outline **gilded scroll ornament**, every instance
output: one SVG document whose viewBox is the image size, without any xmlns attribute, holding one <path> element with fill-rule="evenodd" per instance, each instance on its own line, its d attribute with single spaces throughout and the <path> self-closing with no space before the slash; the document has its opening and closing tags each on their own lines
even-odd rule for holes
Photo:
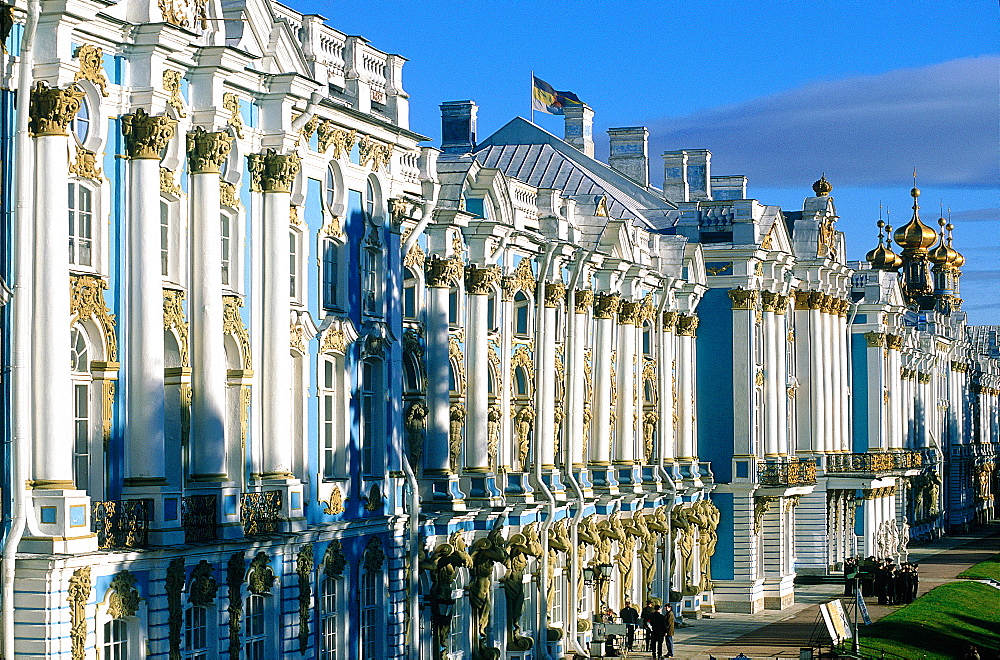
<svg viewBox="0 0 1000 660">
<path fill-rule="evenodd" d="M 466 411 L 465 406 L 461 403 L 457 402 L 450 405 L 449 414 L 449 453 L 451 470 L 456 473 L 460 470 L 460 458 L 462 443 L 462 436 L 466 415 Z"/>
<path fill-rule="evenodd" d="M 50 87 L 40 80 L 31 91 L 29 109 L 29 131 L 33 137 L 50 136 L 66 136 L 68 124 L 78 112 L 85 93 L 74 86 L 63 89 Z"/>
<path fill-rule="evenodd" d="M 242 207 L 242 203 L 237 195 L 236 185 L 225 181 L 220 181 L 220 202 L 221 206 L 237 209 Z"/>
<path fill-rule="evenodd" d="M 174 559 L 169 563 L 166 574 L 165 587 L 167 599 L 168 621 L 168 660 L 181 660 L 181 634 L 183 622 L 182 593 L 185 581 L 185 564 L 183 556 Z"/>
<path fill-rule="evenodd" d="M 273 193 L 290 193 L 292 185 L 301 167 L 301 159 L 297 153 L 279 154 L 272 148 L 260 154 L 249 154 L 248 159 L 248 167 L 251 177 L 251 190 L 256 192 Z"/>
<path fill-rule="evenodd" d="M 595 319 L 612 319 L 619 309 L 620 303 L 620 296 L 615 293 L 599 293 L 594 296 L 593 308 Z"/>
<path fill-rule="evenodd" d="M 328 502 L 324 502 L 325 506 L 323 513 L 327 515 L 339 515 L 345 511 L 342 492 L 338 485 L 332 485 L 330 496 Z"/>
<path fill-rule="evenodd" d="M 732 305 L 732 309 L 737 310 L 751 310 L 757 308 L 760 296 L 760 292 L 755 290 L 747 290 L 740 288 L 728 290 L 728 294 L 731 299 Z"/>
<path fill-rule="evenodd" d="M 365 510 L 371 512 L 379 510 L 384 505 L 384 497 L 378 483 L 373 483 L 370 488 L 368 495 L 361 498 Z"/>
<path fill-rule="evenodd" d="M 301 354 L 306 354 L 306 329 L 300 321 L 296 321 L 290 328 L 290 348 Z"/>
<path fill-rule="evenodd" d="M 74 77 L 74 83 L 81 80 L 89 81 L 99 88 L 103 97 L 108 97 L 107 85 L 108 81 L 102 65 L 103 53 L 102 49 L 89 44 L 83 44 L 76 49 L 74 56 L 78 61 L 79 68 Z"/>
<path fill-rule="evenodd" d="M 207 19 L 206 0 L 158 0 L 158 4 L 165 22 L 188 29 L 196 29 L 200 22 L 203 27 Z"/>
<path fill-rule="evenodd" d="M 445 258 L 432 254 L 425 262 L 425 278 L 426 286 L 432 288 L 449 288 L 456 285 L 459 280 L 463 275 L 463 263 L 460 258 L 452 257 Z"/>
<path fill-rule="evenodd" d="M 231 150 L 233 139 L 227 132 L 210 132 L 201 127 L 197 127 L 193 130 L 188 132 L 186 138 L 186 148 L 189 161 L 189 169 L 191 174 L 211 173 L 219 173 Z"/>
<path fill-rule="evenodd" d="M 354 145 L 357 140 L 357 131 L 353 129 L 349 131 L 339 128 L 331 121 L 328 120 L 321 123 L 318 128 L 318 145 L 320 153 L 325 153 L 331 146 L 335 148 L 332 155 L 333 159 L 338 159 L 349 154 Z"/>
<path fill-rule="evenodd" d="M 117 362 L 117 342 L 115 330 L 116 320 L 106 305 L 102 291 L 108 288 L 107 284 L 100 276 L 92 275 L 71 275 L 70 326 L 85 319 L 94 318 L 100 326 L 103 332 L 106 346 L 107 362 Z"/>
<path fill-rule="evenodd" d="M 465 266 L 465 284 L 466 292 L 470 295 L 489 295 L 500 278 L 500 267 L 496 265 L 482 267 L 471 264 Z"/>
<path fill-rule="evenodd" d="M 142 108 L 138 108 L 134 113 L 121 116 L 121 129 L 124 136 L 127 156 L 131 159 L 143 159 L 160 160 L 161 153 L 173 136 L 178 121 L 166 116 L 150 116 Z"/>
<path fill-rule="evenodd" d="M 246 568 L 243 552 L 236 552 L 230 557 L 227 566 L 228 606 L 228 637 L 229 641 L 228 652 L 230 660 L 240 660 L 241 652 L 241 644 L 240 633 L 242 625 L 242 614 L 243 610 L 242 587 Z"/>
<path fill-rule="evenodd" d="M 490 645 L 489 629 L 492 611 L 493 575 L 495 564 L 505 562 L 508 557 L 505 540 L 502 535 L 502 518 L 496 522 L 488 537 L 477 539 L 470 548 L 471 567 L 470 572 L 469 599 L 472 612 L 473 635 L 472 660 L 498 660 L 501 654 L 499 650 Z"/>
<path fill-rule="evenodd" d="M 184 312 L 183 305 L 186 293 L 182 290 L 163 289 L 163 308 L 164 330 L 172 330 L 177 338 L 181 366 L 186 367 L 190 366 L 189 360 L 188 327 Z"/>
<path fill-rule="evenodd" d="M 237 137 L 242 139 L 244 136 L 243 132 L 244 124 L 239 102 L 239 98 L 237 94 L 229 92 L 223 93 L 223 109 L 228 111 L 230 114 L 228 121 L 228 125 L 232 127 Z"/>
<path fill-rule="evenodd" d="M 76 157 L 75 161 L 71 162 L 68 169 L 69 173 L 74 174 L 81 177 L 99 181 L 103 179 L 102 172 L 102 168 L 97 167 L 96 153 L 77 146 L 76 149 Z"/>
<path fill-rule="evenodd" d="M 86 606 L 92 590 L 91 567 L 85 566 L 74 571 L 69 579 L 68 594 L 71 626 L 70 630 L 71 652 L 72 660 L 82 660 L 86 657 L 87 625 Z"/>
<path fill-rule="evenodd" d="M 347 343 L 347 339 L 343 330 L 332 326 L 323 333 L 320 349 L 320 353 L 338 353 L 342 354 L 346 351 Z"/>
<path fill-rule="evenodd" d="M 122 570 L 112 579 L 109 588 L 107 612 L 111 618 L 121 618 L 135 616 L 141 601 L 136 585 L 136 578 L 127 570 Z"/>
<path fill-rule="evenodd" d="M 683 314 L 678 317 L 677 328 L 677 336 L 687 336 L 692 337 L 696 336 L 696 332 L 700 321 L 699 317 L 691 315 L 683 315 Z"/>
<path fill-rule="evenodd" d="M 364 552 L 363 566 L 366 571 L 377 572 L 382 570 L 385 559 L 385 554 L 382 542 L 379 537 L 373 536 L 367 542 Z"/>
<path fill-rule="evenodd" d="M 342 577 L 347 564 L 346 558 L 343 551 L 342 542 L 337 539 L 331 540 L 324 555 L 322 573 L 327 577 L 338 579 Z"/>
<path fill-rule="evenodd" d="M 205 606 L 214 603 L 218 589 L 218 584 L 214 576 L 214 568 L 205 560 L 201 560 L 192 571 L 190 580 L 188 601 L 193 605 L 198 606 Z"/>
<path fill-rule="evenodd" d="M 533 294 L 537 285 L 529 258 L 522 258 L 511 274 L 502 278 L 501 285 L 503 289 L 503 300 L 512 300 L 518 291 Z"/>
<path fill-rule="evenodd" d="M 780 497 L 772 496 L 759 496 L 754 498 L 755 500 L 753 528 L 755 534 L 761 534 L 764 519 L 772 504 L 780 500 Z"/>
<path fill-rule="evenodd" d="M 251 347 L 249 332 L 244 325 L 239 311 L 243 304 L 242 299 L 238 296 L 223 296 L 224 307 L 223 312 L 223 332 L 236 338 L 240 344 L 243 355 L 243 369 L 248 370 L 252 368 Z"/>
<path fill-rule="evenodd" d="M 247 577 L 248 586 L 251 593 L 259 595 L 269 595 L 275 580 L 275 576 L 273 570 L 270 565 L 270 561 L 266 553 L 259 551 L 251 562 Z"/>
<path fill-rule="evenodd" d="M 418 243 L 414 243 L 405 256 L 403 262 L 404 266 L 413 270 L 425 270 L 425 254 L 424 252 Z"/>
<path fill-rule="evenodd" d="M 358 142 L 359 150 L 359 161 L 361 166 L 364 167 L 371 163 L 372 170 L 377 172 L 385 168 L 390 163 L 393 147 L 391 144 L 386 144 L 378 141 L 366 135 L 363 135 Z"/>
<path fill-rule="evenodd" d="M 187 116 L 184 110 L 184 100 L 181 93 L 181 84 L 182 74 L 178 71 L 168 69 L 163 71 L 162 78 L 163 89 L 169 94 L 167 101 L 167 105 L 175 110 L 177 116 L 183 118 Z"/>
<path fill-rule="evenodd" d="M 566 286 L 562 281 L 546 282 L 544 294 L 544 305 L 548 308 L 558 308 L 565 298 Z"/>
<path fill-rule="evenodd" d="M 712 276 L 722 275 L 730 273 L 733 267 L 733 262 L 724 262 L 722 263 L 705 263 L 706 268 L 705 268 L 707 275 Z"/>
<path fill-rule="evenodd" d="M 160 190 L 161 194 L 167 194 L 176 197 L 180 197 L 182 193 L 182 190 L 174 177 L 174 172 L 165 168 L 161 167 L 159 171 L 160 173 Z"/>
<path fill-rule="evenodd" d="M 296 572 L 298 580 L 298 611 L 299 615 L 298 632 L 299 652 L 305 654 L 309 645 L 310 633 L 309 625 L 311 618 L 311 576 L 314 565 L 313 548 L 312 544 L 305 544 L 299 551 L 296 562 Z"/>
</svg>

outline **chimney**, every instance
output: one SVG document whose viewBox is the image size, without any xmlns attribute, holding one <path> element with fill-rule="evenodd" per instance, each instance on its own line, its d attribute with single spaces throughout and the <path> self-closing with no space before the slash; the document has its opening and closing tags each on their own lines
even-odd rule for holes
<svg viewBox="0 0 1000 660">
<path fill-rule="evenodd" d="M 711 180 L 712 200 L 725 200 L 746 199 L 747 187 L 747 177 L 743 175 L 730 175 L 726 176 L 712 176 Z"/>
<path fill-rule="evenodd" d="M 663 153 L 664 163 L 664 183 L 663 188 L 664 196 L 669 200 L 676 202 L 707 201 L 712 199 L 710 166 L 711 152 L 703 149 L 667 152 Z"/>
<path fill-rule="evenodd" d="M 472 100 L 443 102 L 440 106 L 442 117 L 442 138 L 441 151 L 445 154 L 464 154 L 472 152 L 476 145 L 476 118 L 478 107 Z"/>
<path fill-rule="evenodd" d="M 624 127 L 607 129 L 610 139 L 610 154 L 608 163 L 612 168 L 621 173 L 641 186 L 648 187 L 649 183 L 648 154 L 648 129 L 644 127 Z"/>
<path fill-rule="evenodd" d="M 581 151 L 589 157 L 594 158 L 594 146 L 592 130 L 594 111 L 588 106 L 584 104 L 564 107 L 564 117 L 565 121 L 564 138 L 567 143 Z"/>
</svg>

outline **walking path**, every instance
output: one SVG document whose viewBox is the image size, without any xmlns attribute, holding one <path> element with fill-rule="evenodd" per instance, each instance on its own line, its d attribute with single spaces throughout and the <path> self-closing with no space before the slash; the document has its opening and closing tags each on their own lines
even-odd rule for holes
<svg viewBox="0 0 1000 660">
<path fill-rule="evenodd" d="M 796 604 L 781 611 L 766 610 L 758 615 L 718 613 L 711 618 L 689 621 L 685 627 L 677 629 L 674 639 L 674 654 L 676 658 L 689 660 L 728 659 L 742 653 L 751 658 L 799 658 L 799 649 L 809 646 L 819 619 L 819 604 L 843 596 L 843 585 L 840 581 L 808 585 L 795 585 Z M 908 560 L 919 564 L 919 596 L 941 584 L 956 580 L 960 573 L 1000 552 L 1000 523 L 991 523 L 971 533 L 945 537 L 919 547 L 911 547 Z M 870 597 L 866 602 L 871 619 L 875 621 L 896 610 L 900 606 L 880 606 Z M 629 658 L 650 658 L 648 653 L 630 653 Z"/>
</svg>

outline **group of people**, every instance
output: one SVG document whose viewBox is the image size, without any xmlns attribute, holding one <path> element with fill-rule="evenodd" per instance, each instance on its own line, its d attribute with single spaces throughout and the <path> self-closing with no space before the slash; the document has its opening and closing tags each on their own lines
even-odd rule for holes
<svg viewBox="0 0 1000 660">
<path fill-rule="evenodd" d="M 673 657 L 673 645 L 672 638 L 675 632 L 675 618 L 671 607 L 667 607 L 661 611 L 661 605 L 649 599 L 641 613 L 636 610 L 635 605 L 627 601 L 619 613 L 621 623 L 626 624 L 625 650 L 631 652 L 635 644 L 635 632 L 640 625 L 644 632 L 646 651 L 651 653 L 654 659 Z M 617 640 L 614 635 L 610 635 L 606 643 L 604 657 L 615 657 L 621 654 L 616 647 Z M 608 608 L 604 618 L 608 623 L 615 620 L 614 611 Z M 666 645 L 666 656 L 664 652 L 664 641 Z"/>
<path fill-rule="evenodd" d="M 855 593 L 855 583 L 859 584 L 863 597 L 877 597 L 879 605 L 899 605 L 911 603 L 916 599 L 919 585 L 918 564 L 904 562 L 898 565 L 890 558 L 875 559 L 872 555 L 865 559 L 855 557 L 847 559 L 844 566 L 845 586 L 845 595 L 852 597 Z"/>
</svg>

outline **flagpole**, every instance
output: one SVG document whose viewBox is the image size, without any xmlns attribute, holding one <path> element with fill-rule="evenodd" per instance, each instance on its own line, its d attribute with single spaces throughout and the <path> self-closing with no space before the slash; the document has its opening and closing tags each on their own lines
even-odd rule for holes
<svg viewBox="0 0 1000 660">
<path fill-rule="evenodd" d="M 530 102 L 530 119 L 531 123 L 534 123 L 534 105 L 533 101 L 534 79 L 534 73 L 532 69 L 531 74 L 531 79 L 530 94 L 529 98 Z"/>
</svg>

